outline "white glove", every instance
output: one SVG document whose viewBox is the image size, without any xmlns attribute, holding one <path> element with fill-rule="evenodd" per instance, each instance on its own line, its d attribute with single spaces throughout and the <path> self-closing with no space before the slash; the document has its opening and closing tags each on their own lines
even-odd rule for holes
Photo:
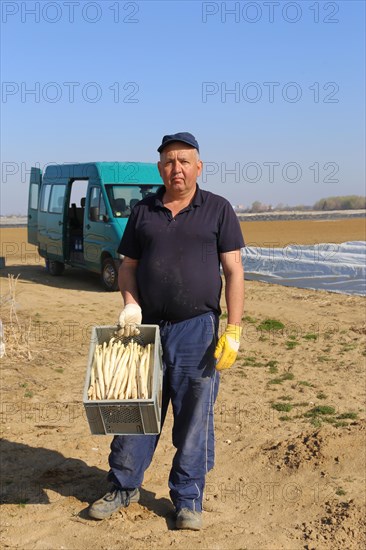
<svg viewBox="0 0 366 550">
<path fill-rule="evenodd" d="M 141 331 L 135 326 L 141 324 L 142 318 L 141 307 L 136 304 L 131 304 L 126 305 L 122 311 L 119 316 L 118 324 L 120 328 L 119 335 L 122 336 L 131 336 L 138 335 Z"/>
</svg>

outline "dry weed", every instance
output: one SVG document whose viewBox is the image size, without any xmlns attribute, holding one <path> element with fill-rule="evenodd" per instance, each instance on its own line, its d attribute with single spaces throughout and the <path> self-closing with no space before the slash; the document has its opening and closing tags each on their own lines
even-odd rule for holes
<svg viewBox="0 0 366 550">
<path fill-rule="evenodd" d="M 31 346 L 31 329 L 32 323 L 30 318 L 22 323 L 17 314 L 16 289 L 19 276 L 8 275 L 8 291 L 0 296 L 0 302 L 2 315 L 3 339 L 3 345 L 4 355 L 13 358 L 31 360 L 33 356 Z"/>
</svg>

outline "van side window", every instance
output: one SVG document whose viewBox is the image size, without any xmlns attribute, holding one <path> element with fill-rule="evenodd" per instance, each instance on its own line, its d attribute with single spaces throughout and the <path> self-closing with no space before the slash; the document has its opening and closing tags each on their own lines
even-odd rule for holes
<svg viewBox="0 0 366 550">
<path fill-rule="evenodd" d="M 33 209 L 37 210 L 38 204 L 38 197 L 39 185 L 34 183 L 32 183 L 30 189 L 30 208 Z"/>
<path fill-rule="evenodd" d="M 62 213 L 63 209 L 64 199 L 66 187 L 65 185 L 53 185 L 51 195 L 49 208 L 49 212 L 54 213 Z"/>
<path fill-rule="evenodd" d="M 92 221 L 103 221 L 103 216 L 107 214 L 105 202 L 102 195 L 100 187 L 92 187 L 90 196 L 89 215 L 89 219 Z"/>
<path fill-rule="evenodd" d="M 49 201 L 51 189 L 52 186 L 49 184 L 47 184 L 42 187 L 40 210 L 47 213 Z"/>
</svg>

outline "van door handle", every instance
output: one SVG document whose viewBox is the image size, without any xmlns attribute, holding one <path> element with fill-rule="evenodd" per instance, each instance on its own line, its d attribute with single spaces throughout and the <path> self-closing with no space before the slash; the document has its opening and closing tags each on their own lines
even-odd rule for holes
<svg viewBox="0 0 366 550">
<path fill-rule="evenodd" d="M 90 229 L 90 225 L 88 224 L 86 225 L 86 229 L 90 230 L 88 229 Z"/>
</svg>

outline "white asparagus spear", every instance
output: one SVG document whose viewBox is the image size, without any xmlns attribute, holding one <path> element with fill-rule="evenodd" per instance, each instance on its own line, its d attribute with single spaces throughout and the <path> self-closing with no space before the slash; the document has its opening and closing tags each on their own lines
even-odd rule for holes
<svg viewBox="0 0 366 550">
<path fill-rule="evenodd" d="M 120 395 L 122 391 L 124 392 L 125 385 L 128 378 L 128 374 L 127 363 L 129 359 L 131 350 L 130 346 L 127 346 L 121 360 L 121 364 L 119 370 L 113 394 L 113 399 L 121 399 Z"/>
<path fill-rule="evenodd" d="M 116 383 L 116 388 L 113 395 L 117 395 L 116 399 L 126 399 L 125 393 L 127 385 L 129 372 L 128 367 L 129 361 L 131 356 L 132 348 L 130 342 L 126 348 L 126 354 L 124 354 L 123 371 L 119 378 L 119 387 Z"/>
<path fill-rule="evenodd" d="M 132 340 L 131 344 L 131 348 L 132 348 L 130 359 L 128 364 L 128 368 L 129 372 L 127 386 L 125 394 L 125 399 L 129 399 L 131 397 L 132 381 L 133 376 L 135 376 L 135 371 L 133 367 L 134 366 L 135 346 L 134 342 Z"/>
<path fill-rule="evenodd" d="M 153 388 L 153 384 L 154 368 L 153 370 L 154 362 L 154 347 L 152 344 L 150 347 L 150 353 L 149 370 L 149 374 L 150 396 L 152 397 Z"/>
<path fill-rule="evenodd" d="M 131 373 L 131 399 L 136 399 L 137 397 L 137 361 L 138 359 L 137 350 L 135 350 L 133 361 L 131 368 L 132 372 Z"/>
<path fill-rule="evenodd" d="M 131 372 L 131 364 L 133 357 L 134 346 L 133 345 L 133 341 L 131 341 L 129 345 L 130 353 L 129 359 L 126 365 L 126 374 L 127 380 L 125 380 L 124 389 L 124 399 L 129 399 L 130 389 L 131 384 L 130 380 Z"/>
<path fill-rule="evenodd" d="M 113 346 L 113 353 L 111 359 L 110 372 L 111 376 L 111 380 L 116 370 L 117 364 L 117 360 L 119 356 L 120 350 L 122 346 L 122 342 L 116 342 Z"/>
<path fill-rule="evenodd" d="M 95 381 L 95 387 L 96 397 L 98 400 L 102 399 L 100 387 L 99 381 L 98 377 Z"/>
<path fill-rule="evenodd" d="M 138 348 L 139 352 L 138 353 L 138 358 L 136 366 L 137 393 L 137 397 L 140 398 L 144 398 L 145 393 L 144 386 L 144 371 L 145 353 L 145 348 L 139 345 Z"/>
<path fill-rule="evenodd" d="M 145 375 L 147 391 L 147 398 L 151 397 L 150 396 L 150 350 L 151 346 L 152 345 L 148 344 L 147 349 L 147 356 L 145 366 Z"/>
<path fill-rule="evenodd" d="M 112 379 L 109 388 L 107 395 L 107 399 L 108 399 L 112 398 L 114 390 L 115 389 L 119 373 L 122 366 L 123 365 L 122 360 L 125 349 L 124 345 L 120 345 L 115 363 L 115 366 L 114 371 L 112 375 Z"/>
<path fill-rule="evenodd" d="M 117 354 L 118 350 L 118 347 L 117 342 L 116 344 L 112 344 L 111 354 L 109 364 L 109 376 L 112 377 L 116 361 Z"/>
<path fill-rule="evenodd" d="M 117 387 L 118 380 L 120 376 L 121 372 L 124 368 L 124 354 L 127 353 L 126 350 L 122 350 L 122 352 L 118 354 L 116 361 L 116 365 L 114 370 L 113 377 L 110 384 L 107 396 L 107 400 L 113 398 L 113 395 Z"/>
<path fill-rule="evenodd" d="M 138 397 L 144 399 L 145 397 L 145 391 L 144 374 L 146 355 L 142 354 L 138 363 L 137 369 L 138 389 Z"/>
<path fill-rule="evenodd" d="M 103 372 L 102 367 L 102 352 L 99 352 L 99 349 L 97 352 L 97 366 L 98 380 L 100 392 L 101 396 L 100 399 L 103 399 L 105 394 L 105 389 Z"/>
<path fill-rule="evenodd" d="M 140 370 L 141 390 L 141 395 L 142 399 L 147 399 L 148 397 L 147 384 L 146 369 L 147 353 L 147 349 L 145 349 L 143 355 L 141 359 Z"/>
<path fill-rule="evenodd" d="M 89 389 L 94 386 L 95 380 L 96 359 L 96 357 L 95 352 L 94 354 L 91 369 L 90 376 L 90 380 Z"/>
<path fill-rule="evenodd" d="M 107 390 L 109 386 L 110 381 L 109 376 L 109 371 L 110 359 L 112 350 L 112 346 L 108 346 L 105 348 L 103 348 L 103 372 L 105 387 L 105 395 L 107 392 Z"/>
</svg>

